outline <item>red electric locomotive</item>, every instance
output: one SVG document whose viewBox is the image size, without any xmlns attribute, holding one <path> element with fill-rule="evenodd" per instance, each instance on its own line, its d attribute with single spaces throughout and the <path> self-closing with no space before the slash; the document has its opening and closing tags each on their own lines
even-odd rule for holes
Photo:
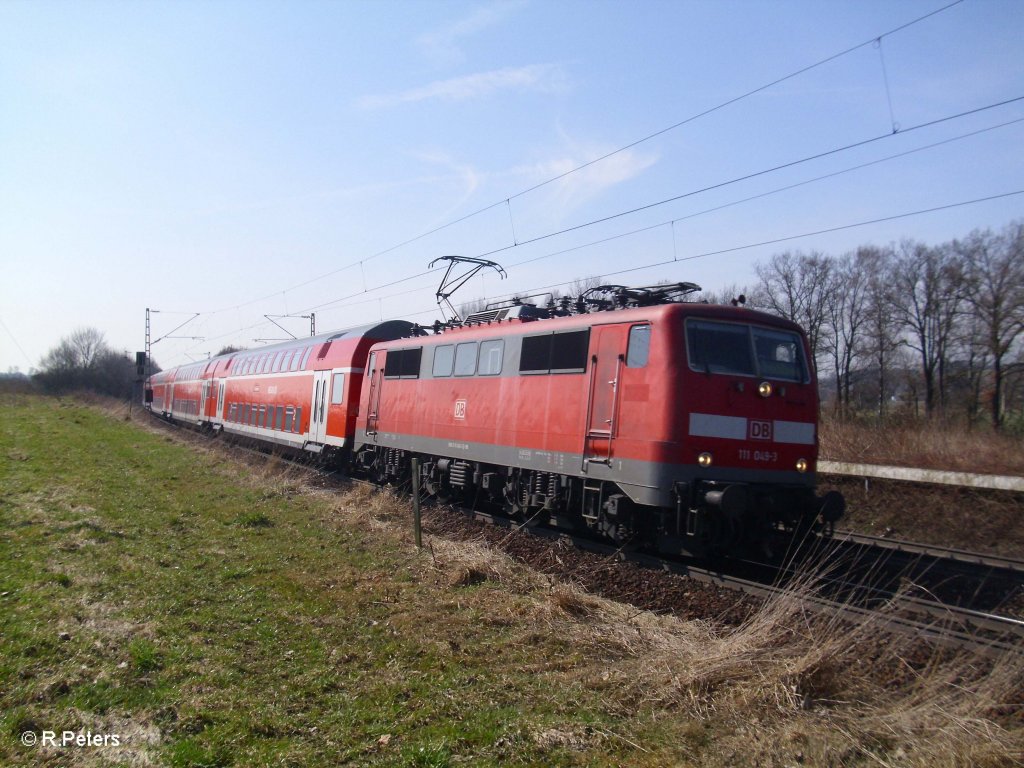
<svg viewBox="0 0 1024 768">
<path fill-rule="evenodd" d="M 833 523 L 844 511 L 841 495 L 815 496 L 818 394 L 806 340 L 799 326 L 777 317 L 738 307 L 657 301 L 696 287 L 684 285 L 630 291 L 616 287 L 603 306 L 621 309 L 550 317 L 548 312 L 525 304 L 482 313 L 445 332 L 383 343 L 371 348 L 352 446 L 357 467 L 382 481 L 406 478 L 412 456 L 419 456 L 427 489 L 439 497 L 500 504 L 523 519 L 594 530 L 616 541 L 639 540 L 665 552 L 737 552 L 766 545 L 772 530 L 800 531 Z"/>
<path fill-rule="evenodd" d="M 805 337 L 799 327 L 778 317 L 741 308 L 674 301 L 697 287 L 686 283 L 645 289 L 600 288 L 570 309 L 523 304 L 494 308 L 453 326 L 436 324 L 433 335 L 405 321 L 391 321 L 232 354 L 153 375 L 151 408 L 169 418 L 309 453 L 385 483 L 408 480 L 412 457 L 419 457 L 425 487 L 438 498 L 499 505 L 524 520 L 595 531 L 615 541 L 636 540 L 663 551 L 735 553 L 766 545 L 773 530 L 802 531 L 831 525 L 844 511 L 841 495 L 815 496 L 818 394 Z"/>
</svg>

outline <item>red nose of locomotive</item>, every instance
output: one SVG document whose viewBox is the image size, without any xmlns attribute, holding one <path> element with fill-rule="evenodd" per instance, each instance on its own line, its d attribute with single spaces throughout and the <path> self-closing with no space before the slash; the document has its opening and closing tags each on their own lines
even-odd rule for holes
<svg viewBox="0 0 1024 768">
<path fill-rule="evenodd" d="M 677 424 L 680 462 L 692 468 L 691 480 L 685 487 L 693 529 L 703 521 L 717 530 L 761 531 L 771 527 L 797 528 L 836 521 L 842 512 L 842 498 L 832 494 L 820 500 L 814 496 L 814 472 L 817 460 L 817 388 L 805 340 L 797 326 L 748 310 L 723 308 L 712 316 L 685 317 L 680 341 L 684 351 L 679 360 Z"/>
</svg>

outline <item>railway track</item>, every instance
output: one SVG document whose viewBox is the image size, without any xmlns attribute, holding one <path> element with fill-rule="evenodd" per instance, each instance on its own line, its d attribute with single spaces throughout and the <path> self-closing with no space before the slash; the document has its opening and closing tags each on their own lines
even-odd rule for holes
<svg viewBox="0 0 1024 768">
<path fill-rule="evenodd" d="M 612 546 L 592 539 L 545 528 L 531 528 L 499 515 L 478 511 L 462 509 L 464 513 L 489 524 L 528 529 L 533 533 L 550 539 L 567 541 L 574 546 L 618 561 L 632 563 L 648 569 L 671 573 L 762 599 L 769 599 L 787 595 L 813 612 L 853 623 L 869 621 L 882 629 L 952 647 L 966 648 L 985 655 L 1024 654 L 1024 620 L 942 603 L 908 595 L 878 594 L 860 584 L 810 577 L 811 582 L 819 581 L 819 586 L 837 587 L 865 598 L 856 602 L 832 599 L 802 589 L 795 596 L 784 577 L 781 583 L 769 583 L 766 579 L 749 578 L 691 562 L 666 558 Z M 791 578 L 800 578 L 799 572 L 789 572 Z M 773 580 L 778 582 L 780 577 L 775 573 Z M 757 566 L 765 566 L 760 563 L 748 563 Z"/>
<path fill-rule="evenodd" d="M 922 639 L 938 645 L 967 648 L 986 655 L 1024 654 L 1024 619 L 886 589 L 863 579 L 814 576 L 792 564 L 782 569 L 763 563 L 748 562 L 736 574 L 696 561 L 664 558 L 638 551 L 621 548 L 559 530 L 531 526 L 491 512 L 461 509 L 464 514 L 491 525 L 522 529 L 553 541 L 566 541 L 573 546 L 616 561 L 681 576 L 760 599 L 771 599 L 786 594 L 813 612 L 853 623 L 874 622 L 880 629 Z M 857 547 L 861 552 L 875 550 L 888 556 L 913 557 L 928 564 L 924 571 L 938 571 L 941 563 L 1000 570 L 1013 575 L 1019 588 L 1024 564 L 1005 558 L 845 532 L 828 541 L 830 547 Z M 329 481 L 366 483 L 277 453 L 270 453 L 230 440 L 230 448 L 266 458 L 273 457 L 286 461 Z M 793 593 L 789 585 L 806 577 L 821 588 Z M 153 416 L 158 424 L 193 435 L 201 434 L 192 428 Z M 825 558 L 835 562 L 850 561 L 851 553 L 839 554 L 835 548 Z M 751 570 L 761 572 L 755 577 L 749 576 Z"/>
<path fill-rule="evenodd" d="M 1024 576 L 1024 560 L 1015 559 L 964 550 L 858 533 L 851 531 L 836 531 L 833 538 L 867 546 L 880 548 L 919 557 L 925 557 L 961 563 L 969 566 L 1007 572 Z"/>
</svg>

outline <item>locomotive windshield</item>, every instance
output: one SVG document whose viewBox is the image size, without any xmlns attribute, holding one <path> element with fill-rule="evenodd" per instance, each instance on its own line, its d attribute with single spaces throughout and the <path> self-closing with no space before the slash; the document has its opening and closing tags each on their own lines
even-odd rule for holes
<svg viewBox="0 0 1024 768">
<path fill-rule="evenodd" d="M 799 382 L 807 381 L 809 377 L 800 336 L 794 332 L 745 324 L 689 319 L 685 322 L 689 367 L 699 372 L 751 376 Z"/>
</svg>

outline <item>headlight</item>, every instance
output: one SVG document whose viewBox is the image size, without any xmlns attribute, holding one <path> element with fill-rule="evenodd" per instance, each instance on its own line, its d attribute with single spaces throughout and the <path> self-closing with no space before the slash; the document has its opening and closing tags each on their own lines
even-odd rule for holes
<svg viewBox="0 0 1024 768">
<path fill-rule="evenodd" d="M 772 385 L 768 382 L 761 382 L 758 387 L 758 393 L 763 397 L 768 398 L 772 393 Z"/>
<path fill-rule="evenodd" d="M 702 452 L 698 457 L 698 464 L 702 467 L 707 467 L 711 466 L 712 462 L 712 454 L 708 452 Z"/>
<path fill-rule="evenodd" d="M 806 471 L 808 466 L 808 462 L 803 458 L 799 458 L 796 462 L 796 467 L 797 471 L 802 473 Z"/>
</svg>

